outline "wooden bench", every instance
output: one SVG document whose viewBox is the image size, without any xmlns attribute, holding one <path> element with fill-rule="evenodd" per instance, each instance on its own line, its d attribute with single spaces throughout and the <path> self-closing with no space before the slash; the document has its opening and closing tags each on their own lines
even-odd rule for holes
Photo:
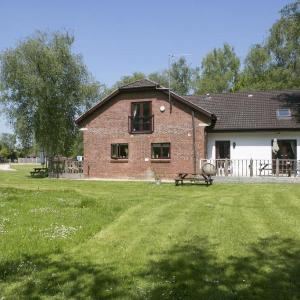
<svg viewBox="0 0 300 300">
<path fill-rule="evenodd" d="M 48 176 L 48 168 L 34 168 L 34 170 L 30 172 L 31 177 L 39 178 L 43 178 Z"/>
<path fill-rule="evenodd" d="M 213 183 L 213 179 L 211 177 L 204 174 L 183 173 L 179 173 L 174 180 L 175 180 L 175 184 L 177 187 L 180 183 L 182 186 L 184 182 L 189 182 L 194 183 L 205 182 L 207 186 L 212 184 Z"/>
</svg>

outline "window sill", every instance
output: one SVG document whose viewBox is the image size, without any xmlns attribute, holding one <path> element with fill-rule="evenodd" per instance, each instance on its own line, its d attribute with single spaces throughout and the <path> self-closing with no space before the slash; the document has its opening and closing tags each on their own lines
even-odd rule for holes
<svg viewBox="0 0 300 300">
<path fill-rule="evenodd" d="M 151 163 L 170 163 L 171 161 L 171 159 L 151 159 Z"/>
<path fill-rule="evenodd" d="M 128 159 L 111 159 L 110 162 L 113 163 L 128 163 Z"/>
<path fill-rule="evenodd" d="M 152 134 L 153 133 L 152 129 L 151 131 L 134 131 L 128 132 L 131 134 Z"/>
</svg>

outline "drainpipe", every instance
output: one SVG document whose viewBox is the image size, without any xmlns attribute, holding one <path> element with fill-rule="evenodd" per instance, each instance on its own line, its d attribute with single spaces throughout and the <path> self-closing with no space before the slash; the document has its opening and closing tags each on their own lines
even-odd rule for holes
<svg viewBox="0 0 300 300">
<path fill-rule="evenodd" d="M 197 169 L 196 152 L 196 143 L 195 128 L 194 115 L 194 111 L 192 111 L 192 127 L 193 131 L 192 135 L 193 133 L 192 139 L 193 137 L 193 173 L 195 174 L 197 173 Z"/>
</svg>

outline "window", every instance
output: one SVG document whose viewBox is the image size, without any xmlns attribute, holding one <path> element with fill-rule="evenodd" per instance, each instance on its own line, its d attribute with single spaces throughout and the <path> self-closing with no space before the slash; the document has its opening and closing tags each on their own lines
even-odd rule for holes
<svg viewBox="0 0 300 300">
<path fill-rule="evenodd" d="M 296 173 L 297 173 L 297 140 L 279 139 L 273 139 L 271 145 L 272 143 L 272 171 L 275 175 L 277 171 L 281 174 L 286 174 L 290 177 L 292 171 Z M 277 159 L 279 159 L 278 164 L 277 166 Z"/>
<path fill-rule="evenodd" d="M 216 155 L 216 159 L 230 159 L 230 141 L 216 141 L 215 143 Z"/>
<path fill-rule="evenodd" d="M 297 142 L 296 140 L 280 139 L 275 139 L 273 140 L 272 141 L 272 159 L 297 159 Z"/>
<path fill-rule="evenodd" d="M 153 119 L 151 105 L 151 101 L 146 101 L 148 102 L 135 102 L 131 104 L 130 128 L 130 132 L 132 133 L 147 132 L 152 132 L 153 130 Z"/>
<path fill-rule="evenodd" d="M 152 156 L 151 154 L 152 159 L 170 159 L 170 143 L 153 143 L 152 145 L 151 143 L 152 149 Z"/>
<path fill-rule="evenodd" d="M 128 159 L 128 144 L 112 144 L 111 147 L 111 158 L 116 159 Z"/>
<path fill-rule="evenodd" d="M 291 113 L 290 109 L 278 109 L 276 113 L 278 119 L 287 118 L 291 117 Z"/>
</svg>

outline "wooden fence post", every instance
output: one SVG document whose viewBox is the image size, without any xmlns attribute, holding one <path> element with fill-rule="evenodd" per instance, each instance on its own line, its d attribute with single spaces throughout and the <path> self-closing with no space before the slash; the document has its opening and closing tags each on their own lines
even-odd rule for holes
<svg viewBox="0 0 300 300">
<path fill-rule="evenodd" d="M 228 160 L 226 157 L 224 165 L 224 172 L 225 176 L 228 176 Z"/>
<path fill-rule="evenodd" d="M 280 176 L 279 175 L 279 160 L 277 157 L 276 162 L 276 177 Z"/>
<path fill-rule="evenodd" d="M 250 169 L 250 177 L 253 177 L 253 159 L 252 160 L 251 158 L 249 167 Z"/>
</svg>

